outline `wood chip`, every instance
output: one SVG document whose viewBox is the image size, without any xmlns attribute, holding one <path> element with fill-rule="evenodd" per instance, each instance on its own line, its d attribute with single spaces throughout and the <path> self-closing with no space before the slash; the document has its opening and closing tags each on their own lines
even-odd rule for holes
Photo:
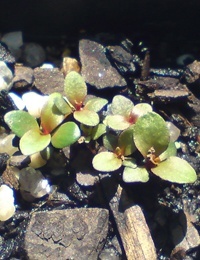
<svg viewBox="0 0 200 260">
<path fill-rule="evenodd" d="M 128 199 L 126 194 L 124 190 L 119 186 L 115 195 L 111 200 L 109 204 L 114 216 L 117 226 L 119 233 L 121 237 L 125 252 L 128 260 L 157 260 L 155 247 L 148 227 L 145 220 L 143 213 L 141 209 L 138 205 L 130 206 L 132 207 L 127 207 L 127 203 Z"/>
</svg>

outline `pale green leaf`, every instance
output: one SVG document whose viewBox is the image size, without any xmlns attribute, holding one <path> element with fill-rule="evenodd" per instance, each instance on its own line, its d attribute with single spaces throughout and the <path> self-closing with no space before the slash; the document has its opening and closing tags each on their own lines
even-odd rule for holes
<svg viewBox="0 0 200 260">
<path fill-rule="evenodd" d="M 154 148 L 155 152 L 155 155 L 158 156 L 167 149 L 169 142 L 169 131 L 164 120 L 161 116 L 154 112 L 150 112 L 146 114 L 138 118 L 138 119 L 134 126 L 134 141 L 137 148 L 141 153 L 144 157 L 146 157 L 150 148 Z"/>
<path fill-rule="evenodd" d="M 80 130 L 78 126 L 73 122 L 68 122 L 63 124 L 55 131 L 55 132 L 52 137 L 51 140 L 52 145 L 56 148 L 63 148 L 69 146 L 74 143 L 79 139 L 80 135 Z"/>
<path fill-rule="evenodd" d="M 73 114 L 75 119 L 81 123 L 84 124 L 88 126 L 96 126 L 99 122 L 99 117 L 97 113 L 96 112 L 84 109 L 82 110 L 73 112 L 75 113 Z"/>
<path fill-rule="evenodd" d="M 60 93 L 59 96 L 55 97 L 54 102 L 56 106 L 63 115 L 65 115 L 65 117 L 72 113 L 72 109 L 69 105 L 64 99 Z"/>
<path fill-rule="evenodd" d="M 108 102 L 107 100 L 102 98 L 96 97 L 89 99 L 85 105 L 84 109 L 85 107 L 85 109 L 97 112 L 99 112 Z"/>
<path fill-rule="evenodd" d="M 123 181 L 127 183 L 140 182 L 147 182 L 149 179 L 149 175 L 147 170 L 143 167 L 129 168 L 131 167 L 125 167 L 123 173 Z"/>
<path fill-rule="evenodd" d="M 132 114 L 137 117 L 139 117 L 148 113 L 148 112 L 152 112 L 152 106 L 147 103 L 140 103 L 136 105 L 135 105 L 132 111 Z"/>
<path fill-rule="evenodd" d="M 105 172 L 109 172 L 114 171 L 118 169 L 122 166 L 122 160 L 118 158 L 117 157 L 114 153 L 110 152 L 102 152 L 98 154 L 93 158 L 93 159 L 92 163 L 94 168 L 99 171 Z"/>
<path fill-rule="evenodd" d="M 118 137 L 115 135 L 109 133 L 107 134 L 103 137 L 103 144 L 106 149 L 110 151 L 114 151 L 118 145 Z"/>
<path fill-rule="evenodd" d="M 121 115 L 109 115 L 104 119 L 103 123 L 111 128 L 115 130 L 124 130 L 128 128 L 131 124 L 132 123 L 128 122 L 127 118 Z"/>
<path fill-rule="evenodd" d="M 106 127 L 105 125 L 100 123 L 101 124 L 99 124 L 93 128 L 92 133 L 92 139 L 95 140 L 96 140 L 105 133 L 106 133 Z"/>
<path fill-rule="evenodd" d="M 63 121 L 65 117 L 55 104 L 55 100 L 60 97 L 60 93 L 54 93 L 50 95 L 48 100 L 44 107 L 42 108 L 41 115 L 41 124 L 42 130 L 45 134 L 50 133 Z"/>
<path fill-rule="evenodd" d="M 163 161 L 171 156 L 176 156 L 177 154 L 177 150 L 174 142 L 170 142 L 167 148 L 159 157 L 160 161 Z"/>
<path fill-rule="evenodd" d="M 119 135 L 118 144 L 122 151 L 123 151 L 123 155 L 126 156 L 131 155 L 136 149 L 133 139 L 133 128 L 131 127 L 125 130 Z"/>
<path fill-rule="evenodd" d="M 38 129 L 39 131 L 39 127 L 37 122 L 36 119 L 27 112 L 18 110 L 14 110 L 7 113 L 6 114 L 4 117 L 4 119 L 7 124 L 14 134 L 18 136 L 18 137 L 22 137 L 26 132 L 32 129 Z"/>
<path fill-rule="evenodd" d="M 196 181 L 197 177 L 195 170 L 192 167 L 188 162 L 180 158 L 175 156 L 172 156 L 167 159 L 159 164 L 155 167 L 151 169 L 152 172 L 159 177 L 163 179 L 168 181 L 182 184 L 187 183 L 192 183 Z"/>
<path fill-rule="evenodd" d="M 113 114 L 116 115 L 121 115 L 125 117 L 129 117 L 130 114 L 134 106 L 133 102 L 129 99 L 121 95 L 116 95 L 113 99 L 112 101 L 111 108 Z"/>
<path fill-rule="evenodd" d="M 33 129 L 34 130 L 30 130 L 24 134 L 20 140 L 19 146 L 22 153 L 22 154 L 26 155 L 30 155 L 38 152 L 41 151 L 49 145 L 51 138 L 50 134 L 44 135 L 40 133 L 40 131 Z"/>
<path fill-rule="evenodd" d="M 78 105 L 82 104 L 87 94 L 87 87 L 84 80 L 80 74 L 74 71 L 72 71 L 68 73 L 65 79 L 64 86 L 64 90 L 67 98 L 71 104 L 75 107 Z"/>
<path fill-rule="evenodd" d="M 137 168 L 136 160 L 133 158 L 125 158 L 123 161 L 123 166 L 133 168 Z"/>
</svg>

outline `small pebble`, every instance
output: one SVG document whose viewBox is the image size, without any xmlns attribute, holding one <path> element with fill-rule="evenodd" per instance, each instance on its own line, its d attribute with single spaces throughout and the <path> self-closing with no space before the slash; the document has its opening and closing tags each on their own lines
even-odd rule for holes
<svg viewBox="0 0 200 260">
<path fill-rule="evenodd" d="M 24 64 L 33 68 L 39 66 L 44 62 L 46 57 L 45 52 L 42 46 L 36 43 L 29 43 L 25 45 L 23 49 L 22 57 Z"/>
<path fill-rule="evenodd" d="M 8 67 L 5 62 L 1 61 L 0 62 L 0 90 L 5 90 L 9 91 L 10 90 L 12 86 L 12 82 L 13 76 L 12 72 Z"/>
</svg>

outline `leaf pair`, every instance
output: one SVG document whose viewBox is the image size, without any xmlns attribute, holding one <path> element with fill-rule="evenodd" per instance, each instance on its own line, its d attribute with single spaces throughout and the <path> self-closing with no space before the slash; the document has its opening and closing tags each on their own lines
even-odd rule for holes
<svg viewBox="0 0 200 260">
<path fill-rule="evenodd" d="M 118 169 L 123 165 L 123 161 L 125 161 L 127 156 L 131 155 L 135 150 L 135 146 L 133 142 L 133 132 L 132 128 L 129 128 L 121 133 L 118 138 L 116 135 L 108 134 L 103 138 L 104 147 L 109 151 L 98 153 L 93 159 L 93 166 L 96 170 L 108 172 L 110 171 L 114 171 Z"/>
<path fill-rule="evenodd" d="M 107 116 L 104 121 L 104 124 L 115 130 L 124 130 L 126 129 L 137 121 L 137 118 L 147 113 L 152 111 L 152 107 L 149 104 L 145 103 L 141 103 L 134 106 L 133 102 L 129 99 L 121 95 L 117 95 L 112 99 L 111 110 L 112 114 Z"/>
<path fill-rule="evenodd" d="M 6 114 L 4 118 L 6 122 L 15 135 L 20 138 L 20 146 L 21 152 L 25 155 L 30 155 L 41 151 L 47 147 L 51 142 L 54 147 L 58 148 L 62 148 L 66 146 L 70 145 L 76 141 L 80 136 L 80 131 L 77 125 L 73 122 L 68 122 L 64 124 L 58 128 L 58 127 L 64 119 L 64 115 L 59 111 L 54 102 L 55 98 L 59 96 L 59 93 L 55 93 L 50 95 L 48 100 L 42 109 L 40 120 L 41 122 L 40 127 L 36 119 L 27 112 L 23 111 L 11 111 Z"/>
<path fill-rule="evenodd" d="M 184 160 L 176 156 L 176 149 L 174 143 L 170 143 L 170 133 L 165 121 L 161 116 L 154 112 L 150 112 L 143 116 L 138 119 L 134 127 L 134 141 L 137 148 L 141 153 L 146 160 L 149 156 L 156 162 L 151 169 L 151 173 L 152 172 L 159 177 L 165 180 L 178 183 L 191 183 L 195 181 L 197 177 L 194 169 Z M 154 150 L 153 154 L 147 154 L 153 149 Z"/>
<path fill-rule="evenodd" d="M 74 118 L 79 122 L 85 125 L 90 126 L 96 126 L 99 122 L 99 115 L 97 114 L 108 102 L 107 100 L 102 98 L 94 97 L 90 99 L 85 103 L 84 103 L 87 96 L 87 87 L 82 77 L 78 72 L 72 71 L 66 76 L 64 85 L 64 89 L 67 100 L 67 103 L 63 104 L 61 111 L 65 111 L 64 110 L 67 105 L 71 107 L 73 114 Z"/>
</svg>

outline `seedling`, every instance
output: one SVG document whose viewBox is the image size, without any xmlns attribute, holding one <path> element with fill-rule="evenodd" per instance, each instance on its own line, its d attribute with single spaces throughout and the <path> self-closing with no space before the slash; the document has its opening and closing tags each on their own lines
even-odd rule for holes
<svg viewBox="0 0 200 260">
<path fill-rule="evenodd" d="M 104 147 L 109 151 L 101 152 L 93 157 L 93 165 L 95 169 L 100 171 L 107 172 L 114 171 L 118 169 L 124 164 L 126 160 L 130 160 L 128 156 L 132 154 L 136 149 L 133 140 L 133 132 L 132 128 L 129 128 L 121 133 L 118 138 L 116 135 L 110 134 L 108 133 L 105 137 L 104 135 L 103 141 Z"/>
<path fill-rule="evenodd" d="M 102 152 L 96 155 L 93 160 L 93 165 L 96 170 L 106 172 L 114 171 L 118 169 L 122 166 L 124 166 L 123 175 L 123 180 L 126 182 L 147 182 L 149 179 L 149 173 L 151 172 L 165 180 L 178 183 L 191 183 L 195 181 L 197 177 L 193 168 L 184 160 L 176 156 L 176 148 L 174 142 L 175 140 L 170 139 L 170 130 L 163 118 L 155 112 L 148 112 L 137 118 L 137 119 L 134 125 L 125 130 L 118 137 L 111 135 L 106 135 L 103 140 L 104 146 L 108 151 Z M 145 159 L 142 161 L 137 162 L 133 152 L 137 149 Z"/>
<path fill-rule="evenodd" d="M 77 141 L 80 136 L 80 131 L 78 126 L 73 122 L 68 122 L 61 124 L 65 118 L 65 117 L 58 109 L 55 104 L 55 99 L 61 95 L 58 93 L 54 93 L 49 96 L 47 103 L 43 107 L 41 112 L 41 116 L 39 122 L 32 116 L 28 112 L 24 111 L 10 111 L 5 115 L 4 119 L 14 134 L 20 138 L 20 142 L 19 144 L 21 152 L 25 155 L 30 155 L 39 152 L 43 150 L 51 143 L 56 148 L 62 148 L 70 145 Z"/>
<path fill-rule="evenodd" d="M 174 142 L 170 142 L 170 132 L 164 120 L 161 116 L 154 112 L 149 112 L 138 119 L 134 127 L 134 142 L 137 148 L 144 157 L 144 165 L 147 170 L 150 171 L 159 177 L 165 180 L 178 183 L 191 183 L 196 181 L 197 177 L 194 169 L 184 160 L 176 156 L 176 150 Z M 131 181 L 131 176 L 135 174 L 133 169 L 132 174 L 130 170 L 128 175 L 124 175 L 123 178 L 126 182 Z"/>
<path fill-rule="evenodd" d="M 135 123 L 139 117 L 147 113 L 152 111 L 152 107 L 149 104 L 145 103 L 141 103 L 134 106 L 133 102 L 129 99 L 121 95 L 116 95 L 113 99 L 111 105 L 111 112 L 112 114 L 107 116 L 104 121 L 104 124 L 115 130 L 124 130 Z"/>
<path fill-rule="evenodd" d="M 57 108 L 64 114 L 69 111 L 69 107 L 71 110 L 71 112 L 76 120 L 81 123 L 88 126 L 93 126 L 91 127 L 98 125 L 100 120 L 97 112 L 99 112 L 108 102 L 107 100 L 102 98 L 96 97 L 92 97 L 91 99 L 87 100 L 87 87 L 82 77 L 78 72 L 72 71 L 66 76 L 64 85 L 64 89 L 66 97 L 65 101 L 62 97 L 57 98 L 56 101 Z"/>
</svg>

